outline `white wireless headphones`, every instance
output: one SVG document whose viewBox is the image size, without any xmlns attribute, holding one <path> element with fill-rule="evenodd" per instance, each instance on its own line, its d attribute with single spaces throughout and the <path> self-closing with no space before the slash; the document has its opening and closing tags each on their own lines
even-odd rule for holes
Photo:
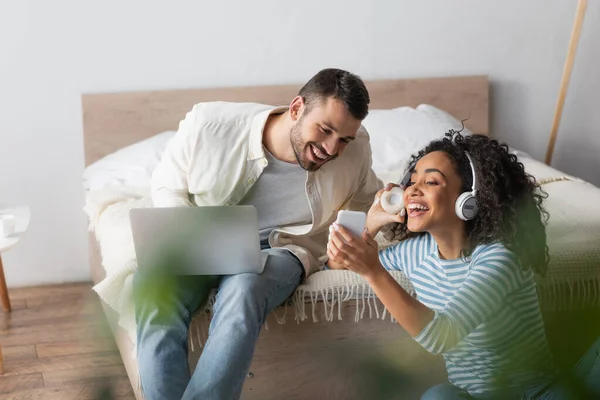
<svg viewBox="0 0 600 400">
<path fill-rule="evenodd" d="M 478 208 L 476 195 L 477 197 L 478 185 L 474 164 L 469 153 L 465 152 L 470 165 L 473 180 L 471 190 L 460 194 L 455 203 L 455 212 L 458 217 L 463 220 L 466 221 L 473 219 L 477 214 Z M 412 164 L 400 182 L 400 187 L 404 190 L 407 188 L 416 164 Z"/>
<path fill-rule="evenodd" d="M 461 219 L 465 221 L 473 219 L 477 214 L 478 208 L 476 195 L 477 197 L 478 185 L 474 164 L 470 155 L 468 152 L 465 152 L 469 162 L 472 174 L 472 184 L 471 191 L 462 193 L 457 199 L 455 205 L 455 211 L 457 216 Z"/>
</svg>

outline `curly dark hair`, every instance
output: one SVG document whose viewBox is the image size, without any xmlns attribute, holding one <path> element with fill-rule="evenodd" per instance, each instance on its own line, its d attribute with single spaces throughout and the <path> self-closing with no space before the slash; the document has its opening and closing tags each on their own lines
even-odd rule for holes
<svg viewBox="0 0 600 400">
<path fill-rule="evenodd" d="M 475 166 L 479 188 L 477 196 L 478 213 L 475 218 L 466 222 L 467 248 L 462 251 L 462 258 L 469 258 L 476 246 L 499 241 L 516 255 L 524 269 L 532 269 L 534 273 L 544 276 L 549 259 L 545 228 L 549 216 L 542 203 L 547 195 L 540 187 L 533 176 L 525 172 L 524 166 L 515 155 L 511 154 L 507 145 L 483 135 L 463 135 L 451 129 L 443 139 L 433 141 L 417 154 L 412 156 L 409 162 L 409 167 L 414 166 L 419 159 L 432 152 L 441 151 L 448 155 L 462 181 L 462 192 L 471 191 L 473 175 L 465 152 L 469 153 Z M 409 232 L 405 223 L 394 226 L 394 239 L 401 240 L 422 234 Z"/>
</svg>

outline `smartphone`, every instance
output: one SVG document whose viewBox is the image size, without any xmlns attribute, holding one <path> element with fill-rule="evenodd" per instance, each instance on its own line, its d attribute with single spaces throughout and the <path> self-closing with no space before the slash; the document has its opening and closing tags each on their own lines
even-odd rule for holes
<svg viewBox="0 0 600 400">
<path fill-rule="evenodd" d="M 348 230 L 357 237 L 361 238 L 366 224 L 366 220 L 367 216 L 365 212 L 353 211 L 346 210 L 342 210 L 338 212 L 336 223 L 341 226 L 342 226 Z"/>
</svg>

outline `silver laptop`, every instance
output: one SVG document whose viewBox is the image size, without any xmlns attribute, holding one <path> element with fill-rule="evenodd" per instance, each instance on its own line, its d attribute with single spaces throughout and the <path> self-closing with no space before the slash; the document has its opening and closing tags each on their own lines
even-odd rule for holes
<svg viewBox="0 0 600 400">
<path fill-rule="evenodd" d="M 172 273 L 182 275 L 230 275 L 244 273 L 262 273 L 267 257 L 266 252 L 261 253 L 257 212 L 255 206 L 227 206 L 130 209 L 130 218 L 136 255 L 139 268 L 156 268 L 159 272 Z"/>
</svg>

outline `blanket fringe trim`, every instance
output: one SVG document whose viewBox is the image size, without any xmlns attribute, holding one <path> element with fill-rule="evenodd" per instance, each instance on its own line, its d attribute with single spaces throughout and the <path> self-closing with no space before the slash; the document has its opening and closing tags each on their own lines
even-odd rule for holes
<svg viewBox="0 0 600 400">
<path fill-rule="evenodd" d="M 290 319 L 288 315 L 290 309 L 294 311 L 294 320 L 298 323 L 309 320 L 315 323 L 319 321 L 318 313 L 324 314 L 324 320 L 330 322 L 343 320 L 343 309 L 347 307 L 354 307 L 354 322 L 357 323 L 364 318 L 385 320 L 389 318 L 389 322 L 397 322 L 378 299 L 369 285 L 365 284 L 353 284 L 342 287 L 336 287 L 313 291 L 307 289 L 299 288 L 286 303 L 272 312 L 278 323 L 283 324 Z M 538 295 L 542 309 L 551 310 L 564 310 L 579 307 L 600 307 L 600 277 L 593 279 L 578 279 L 565 282 L 564 280 L 556 281 L 550 278 L 537 285 Z M 206 303 L 203 312 L 196 314 L 190 326 L 189 345 L 191 352 L 201 351 L 208 337 L 208 328 L 215 301 L 214 293 Z M 268 330 L 268 325 L 265 321 L 265 329 Z"/>
<path fill-rule="evenodd" d="M 397 322 L 376 296 L 369 284 L 349 284 L 344 287 L 333 287 L 320 290 L 312 290 L 300 288 L 281 306 L 271 312 L 279 324 L 283 324 L 291 318 L 288 314 L 290 310 L 294 311 L 294 320 L 298 323 L 311 319 L 314 324 L 319 321 L 318 312 L 319 305 L 322 305 L 322 312 L 326 321 L 343 320 L 343 310 L 347 305 L 354 306 L 354 322 L 357 323 L 364 318 L 385 320 L 388 318 L 391 323 Z M 215 301 L 215 293 L 212 293 L 202 311 L 194 316 L 190 325 L 189 338 L 189 349 L 193 353 L 202 349 L 208 338 L 208 329 Z M 269 330 L 268 324 L 265 320 L 264 329 Z"/>
<path fill-rule="evenodd" d="M 566 281 L 563 279 L 555 279 L 550 276 L 542 282 L 538 283 L 537 288 L 538 296 L 541 308 L 545 310 L 551 310 L 555 311 L 582 308 L 600 308 L 600 277 L 572 279 Z"/>
</svg>

